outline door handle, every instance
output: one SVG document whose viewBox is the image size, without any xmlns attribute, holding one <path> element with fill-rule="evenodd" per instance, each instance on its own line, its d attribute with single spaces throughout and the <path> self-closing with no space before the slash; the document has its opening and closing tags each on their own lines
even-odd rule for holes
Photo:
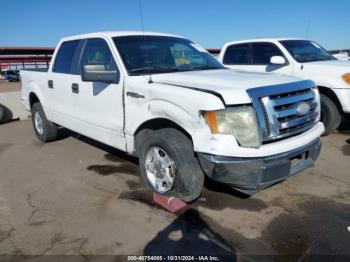
<svg viewBox="0 0 350 262">
<path fill-rule="evenodd" d="M 127 92 L 126 94 L 128 95 L 126 96 L 130 96 L 134 98 L 145 98 L 145 96 L 143 95 L 137 94 L 139 93 L 131 92 Z"/>
<path fill-rule="evenodd" d="M 72 92 L 78 94 L 79 92 L 79 85 L 75 83 L 73 83 L 71 87 L 72 88 Z"/>
<path fill-rule="evenodd" d="M 48 88 L 53 89 L 54 88 L 53 81 L 52 80 L 48 80 Z"/>
</svg>

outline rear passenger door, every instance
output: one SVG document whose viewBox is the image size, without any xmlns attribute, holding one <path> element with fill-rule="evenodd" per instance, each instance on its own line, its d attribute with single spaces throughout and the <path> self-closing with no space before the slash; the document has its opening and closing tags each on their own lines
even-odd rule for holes
<svg viewBox="0 0 350 262">
<path fill-rule="evenodd" d="M 54 64 L 52 66 L 52 70 L 48 77 L 46 97 L 47 97 L 52 119 L 50 120 L 58 124 L 73 130 L 75 129 L 75 120 L 74 122 L 75 115 L 73 101 L 72 84 L 80 79 L 80 76 L 78 70 L 78 65 L 82 44 L 82 40 L 75 40 L 73 41 L 67 41 L 62 43 L 59 48 L 54 60 Z"/>
<path fill-rule="evenodd" d="M 112 49 L 107 39 L 99 38 L 86 39 L 83 48 L 79 65 L 79 71 L 81 75 L 83 65 L 104 65 L 107 70 L 111 70 L 119 72 L 119 83 L 87 82 L 83 82 L 80 75 L 73 83 L 77 89 L 73 96 L 73 102 L 75 106 L 75 113 L 77 120 L 77 131 L 80 133 L 104 143 L 125 151 L 125 145 L 123 131 L 124 120 L 123 99 L 123 79 L 118 68 L 115 55 L 113 54 Z"/>
<path fill-rule="evenodd" d="M 249 67 L 249 71 L 262 72 L 272 72 L 286 74 L 292 74 L 292 69 L 287 60 L 284 56 L 281 50 L 274 43 L 264 42 L 259 43 L 251 43 L 251 64 Z M 270 59 L 274 56 L 280 56 L 284 57 L 286 61 L 286 65 L 275 65 L 270 63 Z"/>
</svg>

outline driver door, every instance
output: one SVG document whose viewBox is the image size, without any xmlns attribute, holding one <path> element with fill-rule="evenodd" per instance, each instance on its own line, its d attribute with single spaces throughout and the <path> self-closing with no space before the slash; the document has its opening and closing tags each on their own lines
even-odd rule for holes
<svg viewBox="0 0 350 262">
<path fill-rule="evenodd" d="M 249 67 L 251 71 L 258 72 L 266 72 L 273 73 L 288 74 L 288 75 L 292 74 L 292 67 L 285 56 L 284 56 L 282 52 L 274 43 L 264 42 L 257 43 L 252 43 L 251 46 L 252 50 L 251 51 L 251 64 Z M 270 59 L 274 56 L 280 56 L 284 58 L 287 62 L 283 65 L 270 64 Z"/>
<path fill-rule="evenodd" d="M 76 87 L 73 96 L 73 103 L 75 106 L 75 113 L 78 123 L 78 132 L 119 149 L 125 150 L 125 146 L 123 132 L 123 121 L 124 117 L 123 102 L 123 80 L 119 77 L 119 83 L 105 83 L 96 81 L 92 82 L 85 82 L 80 78 L 77 82 L 72 84 Z M 80 75 L 84 65 L 102 65 L 108 70 L 115 70 L 119 73 L 115 58 L 107 41 L 101 38 L 94 38 L 92 39 L 87 39 L 84 45 L 79 65 Z"/>
</svg>

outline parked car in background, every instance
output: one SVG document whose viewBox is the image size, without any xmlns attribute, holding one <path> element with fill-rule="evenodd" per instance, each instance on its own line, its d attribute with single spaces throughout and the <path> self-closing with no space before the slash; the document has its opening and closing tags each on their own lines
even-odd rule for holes
<svg viewBox="0 0 350 262">
<path fill-rule="evenodd" d="M 5 78 L 4 79 L 9 81 L 10 82 L 16 82 L 20 81 L 20 77 L 19 70 L 9 70 L 4 72 L 6 73 L 4 74 Z"/>
<path fill-rule="evenodd" d="M 1 80 L 7 80 L 7 77 L 5 72 L 4 70 L 1 74 Z"/>
<path fill-rule="evenodd" d="M 249 71 L 269 73 L 277 73 L 299 77 L 303 79 L 310 79 L 315 82 L 321 95 L 322 115 L 321 120 L 325 125 L 325 135 L 337 129 L 341 122 L 343 116 L 350 112 L 350 62 L 337 60 L 318 44 L 312 41 L 300 39 L 258 39 L 254 40 L 237 41 L 226 43 L 220 52 L 219 59 L 227 68 L 238 69 Z"/>
<path fill-rule="evenodd" d="M 302 80 L 294 77 L 257 73 L 237 72 L 227 69 L 205 50 L 194 42 L 178 36 L 157 33 L 137 32 L 103 32 L 65 38 L 58 44 L 48 71 L 33 71 L 21 70 L 22 80 L 22 99 L 26 109 L 31 111 L 34 130 L 38 139 L 43 142 L 56 140 L 58 127 L 62 126 L 138 157 L 141 175 L 147 187 L 160 194 L 179 197 L 185 201 L 194 201 L 202 191 L 205 174 L 213 179 L 231 186 L 247 194 L 252 194 L 298 173 L 311 166 L 318 156 L 321 148 L 320 136 L 324 130 L 323 124 L 319 122 L 320 114 L 319 94 L 314 82 Z"/>
</svg>

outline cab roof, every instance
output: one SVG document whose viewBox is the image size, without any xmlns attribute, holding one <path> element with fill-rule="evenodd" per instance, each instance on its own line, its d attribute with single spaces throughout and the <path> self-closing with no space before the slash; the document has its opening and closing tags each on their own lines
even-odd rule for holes
<svg viewBox="0 0 350 262">
<path fill-rule="evenodd" d="M 72 36 L 62 38 L 61 41 L 66 41 L 70 40 L 83 39 L 97 37 L 109 37 L 128 36 L 137 36 L 137 35 L 141 36 L 145 35 L 146 36 L 163 36 L 176 37 L 183 38 L 183 37 L 171 34 L 162 33 L 154 32 L 133 31 L 132 31 L 108 31 L 104 32 L 97 32 Z"/>
<path fill-rule="evenodd" d="M 296 38 L 263 38 L 259 39 L 253 39 L 241 40 L 233 41 L 226 43 L 226 45 L 229 44 L 246 43 L 257 42 L 275 42 L 289 40 L 306 40 L 308 39 Z"/>
</svg>

